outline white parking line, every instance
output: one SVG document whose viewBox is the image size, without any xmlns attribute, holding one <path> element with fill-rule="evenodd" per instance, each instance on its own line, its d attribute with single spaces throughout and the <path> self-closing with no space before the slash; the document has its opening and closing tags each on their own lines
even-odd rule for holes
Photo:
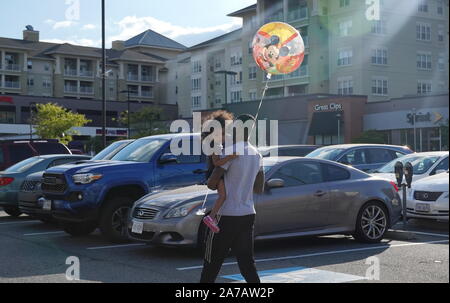
<svg viewBox="0 0 450 303">
<path fill-rule="evenodd" d="M 414 243 L 410 243 L 389 245 L 384 245 L 369 247 L 341 250 L 324 252 L 300 255 L 274 258 L 260 259 L 255 260 L 256 263 L 275 261 L 294 259 L 311 257 L 318 256 L 355 252 L 380 249 L 397 247 L 414 246 L 430 244 L 435 244 L 447 242 L 450 240 L 440 240 L 438 241 L 434 241 Z M 202 269 L 203 265 L 199 266 L 195 266 L 189 267 L 177 268 L 177 270 L 182 271 L 187 270 Z M 224 263 L 223 266 L 237 265 L 237 262 L 230 262 L 228 263 Z"/>
<path fill-rule="evenodd" d="M 0 223 L 0 225 L 4 225 L 17 224 L 34 223 L 37 223 L 42 221 L 34 220 L 30 220 L 28 221 L 22 221 L 8 222 Z"/>
<path fill-rule="evenodd" d="M 147 245 L 142 243 L 138 243 L 136 244 L 132 244 L 116 245 L 108 246 L 96 247 L 92 247 L 86 248 L 89 250 L 109 249 L 114 248 L 132 247 L 137 246 L 142 246 Z"/>
<path fill-rule="evenodd" d="M 36 233 L 32 233 L 24 234 L 24 236 L 33 236 L 46 235 L 57 234 L 66 233 L 63 231 L 56 231 L 54 232 L 48 232 Z"/>
<path fill-rule="evenodd" d="M 398 230 L 389 230 L 393 232 L 405 233 L 409 233 L 423 235 L 427 235 L 431 236 L 440 237 L 449 238 L 449 236 L 448 234 L 432 233 L 422 232 L 416 231 Z"/>
</svg>

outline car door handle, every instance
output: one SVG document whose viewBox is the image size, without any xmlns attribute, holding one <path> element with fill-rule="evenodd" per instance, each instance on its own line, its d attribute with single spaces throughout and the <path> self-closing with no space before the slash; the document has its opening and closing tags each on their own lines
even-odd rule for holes
<svg viewBox="0 0 450 303">
<path fill-rule="evenodd" d="M 195 174 L 203 174 L 207 173 L 207 170 L 197 169 L 192 172 Z"/>
<path fill-rule="evenodd" d="M 327 194 L 325 193 L 327 192 L 325 192 L 321 190 L 318 191 L 313 195 L 317 197 L 321 197 Z"/>
</svg>

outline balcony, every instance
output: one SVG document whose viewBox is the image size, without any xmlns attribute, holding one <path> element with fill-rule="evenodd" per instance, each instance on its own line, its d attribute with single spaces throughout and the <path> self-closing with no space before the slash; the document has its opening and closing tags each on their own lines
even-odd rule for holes
<svg viewBox="0 0 450 303">
<path fill-rule="evenodd" d="M 7 71 L 20 71 L 20 67 L 19 64 L 6 64 L 4 68 Z"/>
<path fill-rule="evenodd" d="M 75 78 L 78 74 L 76 69 L 72 69 L 66 68 L 64 71 L 64 75 L 67 76 L 75 76 Z"/>
<path fill-rule="evenodd" d="M 298 8 L 290 10 L 289 9 L 288 16 L 288 21 L 294 21 L 306 19 L 308 18 L 308 8 L 306 7 L 301 7 L 303 8 Z"/>
<path fill-rule="evenodd" d="M 79 76 L 82 77 L 92 77 L 94 76 L 94 72 L 89 70 L 80 70 Z"/>
<path fill-rule="evenodd" d="M 147 89 L 142 88 L 141 93 L 141 97 L 152 98 L 153 98 L 153 91 L 149 89 L 145 90 Z"/>
<path fill-rule="evenodd" d="M 70 94 L 76 93 L 74 94 L 78 93 L 78 89 L 77 86 L 67 85 L 65 86 L 64 87 L 64 93 L 72 93 Z"/>
<path fill-rule="evenodd" d="M 93 87 L 89 86 L 80 86 L 80 94 L 89 95 L 90 95 L 94 94 L 94 90 Z"/>
<path fill-rule="evenodd" d="M 142 75 L 141 77 L 141 81 L 146 82 L 154 82 L 154 77 L 150 75 Z"/>
<path fill-rule="evenodd" d="M 128 73 L 127 78 L 128 81 L 138 81 L 139 79 L 139 78 L 138 74 Z"/>
<path fill-rule="evenodd" d="M 5 80 L 4 85 L 5 88 L 20 89 L 20 82 L 18 81 L 6 81 Z"/>
</svg>

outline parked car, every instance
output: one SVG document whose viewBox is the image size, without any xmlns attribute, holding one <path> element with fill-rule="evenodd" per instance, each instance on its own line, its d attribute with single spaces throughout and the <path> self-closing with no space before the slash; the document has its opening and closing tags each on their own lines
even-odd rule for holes
<svg viewBox="0 0 450 303">
<path fill-rule="evenodd" d="M 390 162 L 379 169 L 374 171 L 372 174 L 376 176 L 390 180 L 396 182 L 395 171 L 395 164 L 399 161 L 405 165 L 409 161 L 413 166 L 413 183 L 421 179 L 434 175 L 448 171 L 449 167 L 449 151 L 444 151 L 442 152 L 430 152 L 416 153 L 403 156 Z"/>
<path fill-rule="evenodd" d="M 282 157 L 264 158 L 264 167 L 266 178 L 265 192 L 254 196 L 257 215 L 255 229 L 255 236 L 257 240 L 302 236 L 337 234 L 352 234 L 357 240 L 373 243 L 380 241 L 389 227 L 397 222 L 401 214 L 400 198 L 392 183 L 385 180 L 371 176 L 357 169 L 326 160 L 306 158 Z M 129 237 L 134 240 L 167 246 L 184 246 L 201 247 L 205 241 L 206 229 L 202 221 L 203 215 L 198 213 L 208 191 L 205 186 L 198 185 L 162 192 L 145 196 L 135 203 L 130 213 L 128 228 Z M 206 202 L 206 213 L 210 212 L 217 197 L 217 193 L 210 190 Z"/>
<path fill-rule="evenodd" d="M 126 230 L 127 226 L 128 212 L 134 201 L 158 188 L 171 187 L 180 187 L 205 182 L 206 160 L 204 156 L 196 155 L 172 155 L 170 147 L 172 140 L 184 140 L 190 143 L 191 151 L 195 141 L 201 148 L 200 135 L 186 134 L 169 134 L 138 139 L 124 148 L 109 161 L 93 162 L 75 165 L 67 165 L 50 168 L 44 173 L 42 188 L 45 198 L 51 201 L 52 216 L 58 220 L 66 232 L 74 236 L 85 235 L 90 233 L 99 227 L 103 235 L 112 241 L 117 242 L 127 240 Z"/>
<path fill-rule="evenodd" d="M 447 172 L 424 178 L 412 184 L 412 188 L 407 199 L 407 218 L 421 218 L 448 221 L 449 219 L 449 173 Z"/>
<path fill-rule="evenodd" d="M 61 155 L 48 155 L 32 157 L 15 164 L 4 171 L 0 173 L 0 206 L 2 206 L 7 214 L 16 217 L 20 216 L 23 212 L 19 209 L 18 194 L 23 182 L 28 175 L 37 172 L 42 171 L 48 168 L 80 160 L 88 159 L 90 158 L 86 156 L 70 155 L 65 154 Z"/>
<path fill-rule="evenodd" d="M 412 153 L 414 152 L 407 147 L 400 146 L 377 144 L 345 144 L 341 145 L 328 146 L 317 149 L 306 156 L 309 158 L 315 158 L 335 161 L 346 165 L 350 165 L 356 168 L 366 172 L 380 168 L 387 163 L 404 155 Z"/>
<path fill-rule="evenodd" d="M 22 212 L 41 220 L 44 222 L 53 222 L 54 220 L 51 214 L 51 210 L 45 209 L 50 203 L 44 199 L 44 195 L 41 187 L 44 171 L 41 171 L 28 175 L 25 180 L 18 195 L 19 203 L 19 207 Z M 105 161 L 109 160 L 122 149 L 135 140 L 121 140 L 123 141 L 118 141 L 111 144 L 90 160 L 79 160 L 75 162 L 78 164 L 93 163 L 89 161 Z"/>
<path fill-rule="evenodd" d="M 9 140 L 5 141 L 0 141 L 0 171 L 4 170 L 9 167 L 21 161 L 29 158 L 35 156 L 53 154 L 71 154 L 70 150 L 63 144 L 60 143 L 56 140 Z"/>
<path fill-rule="evenodd" d="M 281 145 L 279 146 L 271 146 L 259 147 L 258 149 L 261 154 L 265 157 L 273 156 L 272 152 L 277 152 L 278 156 L 292 156 L 303 157 L 320 147 L 321 146 L 315 145 Z"/>
</svg>

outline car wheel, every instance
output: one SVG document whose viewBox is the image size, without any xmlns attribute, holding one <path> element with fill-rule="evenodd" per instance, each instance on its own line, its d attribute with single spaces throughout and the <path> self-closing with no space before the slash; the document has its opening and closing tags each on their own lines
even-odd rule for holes
<svg viewBox="0 0 450 303">
<path fill-rule="evenodd" d="M 365 204 L 361 209 L 358 215 L 355 234 L 353 235 L 356 240 L 361 242 L 368 243 L 376 243 L 380 242 L 383 238 L 388 229 L 388 214 L 386 208 L 379 202 L 374 201 Z"/>
<path fill-rule="evenodd" d="M 9 215 L 13 217 L 19 217 L 22 213 L 18 208 L 12 207 L 6 207 L 8 208 L 4 208 L 4 211 Z"/>
<path fill-rule="evenodd" d="M 62 222 L 61 225 L 64 231 L 74 237 L 78 237 L 88 235 L 94 231 L 97 227 L 97 226 L 96 222 L 86 222 L 80 223 L 66 222 Z"/>
<path fill-rule="evenodd" d="M 99 227 L 103 235 L 111 241 L 117 243 L 121 243 L 129 241 L 127 234 L 128 215 L 132 205 L 133 201 L 130 197 L 118 197 L 107 200 L 105 206 L 102 210 Z"/>
</svg>

